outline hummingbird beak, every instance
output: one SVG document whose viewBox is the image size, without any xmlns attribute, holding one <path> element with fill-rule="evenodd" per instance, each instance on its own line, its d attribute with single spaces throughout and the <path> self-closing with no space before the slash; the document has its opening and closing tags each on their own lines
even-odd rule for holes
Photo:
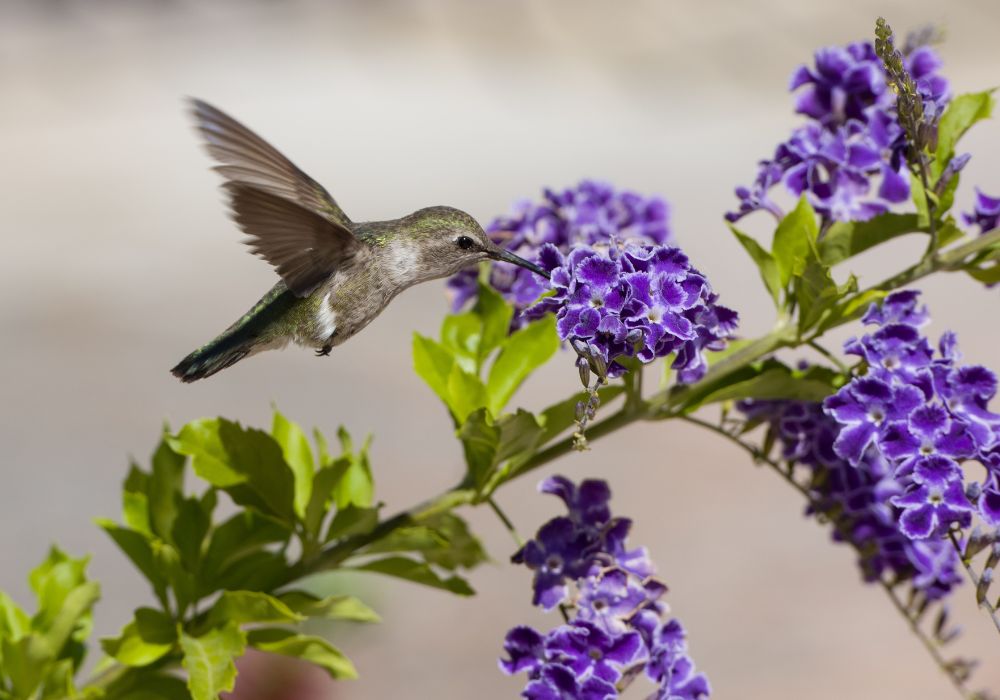
<svg viewBox="0 0 1000 700">
<path fill-rule="evenodd" d="M 537 265 L 503 248 L 497 247 L 486 252 L 492 259 L 510 263 L 533 272 L 547 279 L 551 278 L 549 272 Z"/>
</svg>

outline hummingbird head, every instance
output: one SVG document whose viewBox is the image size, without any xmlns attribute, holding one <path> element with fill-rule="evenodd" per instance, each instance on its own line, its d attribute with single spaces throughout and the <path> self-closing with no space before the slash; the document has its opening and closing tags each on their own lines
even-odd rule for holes
<svg viewBox="0 0 1000 700">
<path fill-rule="evenodd" d="M 507 262 L 529 270 L 546 278 L 550 274 L 539 266 L 495 244 L 475 219 L 463 211 L 447 207 L 432 207 L 415 212 L 409 218 L 408 227 L 412 232 L 413 239 L 417 240 L 417 263 L 425 280 L 453 275 L 462 269 L 487 260 Z"/>
</svg>

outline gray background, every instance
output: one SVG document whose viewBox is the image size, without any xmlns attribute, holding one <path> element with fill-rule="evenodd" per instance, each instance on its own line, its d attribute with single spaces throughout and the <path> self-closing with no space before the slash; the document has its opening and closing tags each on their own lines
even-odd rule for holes
<svg viewBox="0 0 1000 700">
<path fill-rule="evenodd" d="M 883 12 L 899 30 L 937 21 L 951 37 L 941 50 L 956 91 L 982 89 L 1000 79 L 997 3 L 883 2 L 475 2 L 5 2 L 0 7 L 0 364 L 2 475 L 0 494 L 0 587 L 28 604 L 26 574 L 54 540 L 73 553 L 93 552 L 92 572 L 104 584 L 95 633 L 113 634 L 149 595 L 137 575 L 89 519 L 115 515 L 128 456 L 145 459 L 161 425 L 219 413 L 255 425 L 268 423 L 271 402 L 307 426 L 377 433 L 373 453 L 379 493 L 392 512 L 454 483 L 462 461 L 445 412 L 410 370 L 410 332 L 434 333 L 446 304 L 440 282 L 406 292 L 363 334 L 322 361 L 299 349 L 256 357 L 206 382 L 183 386 L 166 372 L 180 357 L 224 328 L 274 282 L 272 270 L 244 252 L 180 106 L 184 94 L 207 98 L 247 122 L 328 187 L 355 219 L 391 218 L 429 204 L 459 205 L 485 222 L 517 198 L 592 176 L 670 198 L 675 235 L 727 302 L 741 310 L 745 335 L 766 332 L 772 314 L 753 269 L 721 223 L 734 185 L 752 180 L 756 164 L 797 122 L 786 87 L 790 74 L 816 47 L 869 37 L 876 14 Z M 668 601 L 689 628 L 692 653 L 721 698 L 940 698 L 952 692 L 878 589 L 860 585 L 850 549 L 829 544 L 827 531 L 803 519 L 799 497 L 732 448 L 684 424 L 634 426 L 545 471 L 611 479 L 617 511 L 636 518 L 633 542 L 648 544 L 671 590 Z M 338 642 L 358 663 L 362 680 L 280 697 L 504 698 L 516 696 L 522 680 L 502 678 L 494 664 L 505 629 L 518 622 L 549 623 L 529 607 L 529 574 L 505 563 L 513 544 L 489 512 L 468 513 L 496 562 L 472 574 L 479 596 L 472 601 L 373 576 L 353 583 L 386 617 L 379 627 L 338 632 Z M 931 331 L 958 330 L 968 360 L 997 364 L 996 296 L 959 277 L 924 284 L 936 321 Z M 996 632 L 973 608 L 968 585 L 954 597 L 967 632 L 957 649 L 984 659 L 978 684 L 1000 687 Z M 976 129 L 965 145 L 976 154 L 966 172 L 958 208 L 968 208 L 972 182 L 999 192 L 1000 129 L 994 121 Z M 533 495 L 539 472 L 503 490 L 500 499 L 525 534 L 556 512 L 557 502 Z M 561 355 L 519 397 L 520 404 L 536 409 L 576 388 L 570 359 Z M 920 248 L 921 241 L 900 241 L 853 265 L 865 284 Z M 259 669 L 243 697 L 262 697 L 268 674 Z"/>
</svg>

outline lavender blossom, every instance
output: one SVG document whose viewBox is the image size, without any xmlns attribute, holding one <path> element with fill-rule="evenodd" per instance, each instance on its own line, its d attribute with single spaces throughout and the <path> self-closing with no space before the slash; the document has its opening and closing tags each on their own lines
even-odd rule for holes
<svg viewBox="0 0 1000 700">
<path fill-rule="evenodd" d="M 496 218 L 487 227 L 487 232 L 496 243 L 534 262 L 542 245 L 549 244 L 566 254 L 576 245 L 603 245 L 613 239 L 648 244 L 666 244 L 674 242 L 669 221 L 670 210 L 666 200 L 656 196 L 647 197 L 627 190 L 618 191 L 606 183 L 586 179 L 575 187 L 559 191 L 545 188 L 542 201 L 537 203 L 526 200 L 518 202 L 510 215 Z M 490 268 L 489 283 L 515 306 L 514 328 L 523 322 L 518 312 L 537 300 L 546 289 L 543 280 L 529 271 L 503 263 L 495 263 Z M 478 274 L 475 270 L 466 270 L 452 277 L 448 283 L 453 295 L 453 310 L 457 311 L 463 308 L 475 294 Z"/>
<path fill-rule="evenodd" d="M 673 365 L 682 384 L 697 381 L 706 372 L 705 350 L 721 350 L 739 322 L 736 312 L 717 304 L 717 298 L 704 275 L 690 265 L 689 260 L 679 249 L 663 246 L 612 245 L 605 251 L 581 245 L 565 256 L 554 245 L 546 244 L 539 253 L 539 264 L 551 273 L 552 295 L 543 298 L 525 311 L 524 316 L 530 319 L 555 312 L 560 339 L 585 343 L 607 365 L 609 377 L 620 376 L 626 369 L 615 359 L 634 356 L 644 363 L 674 354 Z"/>
<path fill-rule="evenodd" d="M 573 614 L 569 621 L 544 634 L 528 626 L 514 626 L 506 636 L 500 667 L 506 674 L 526 673 L 529 681 L 521 695 L 530 700 L 612 700 L 644 672 L 657 688 L 649 697 L 659 700 L 700 700 L 709 696 L 710 688 L 706 677 L 697 671 L 688 653 L 685 633 L 677 619 L 661 620 L 668 608 L 661 600 L 667 588 L 653 576 L 653 567 L 643 548 L 629 550 L 625 544 L 631 521 L 612 516 L 609 508 L 610 492 L 605 481 L 587 480 L 577 486 L 563 476 L 543 480 L 539 490 L 561 497 L 569 514 L 552 519 L 540 528 L 537 535 L 512 557 L 515 563 L 524 563 L 534 570 L 534 603 L 549 609 L 558 604 Z M 573 529 L 558 541 L 587 542 L 586 553 L 579 556 L 573 574 L 566 572 L 557 584 L 529 552 L 553 550 L 551 531 L 568 527 Z"/>
<path fill-rule="evenodd" d="M 994 229 L 1000 224 L 1000 197 L 990 197 L 977 187 L 974 191 L 976 195 L 973 212 L 961 215 L 966 224 L 977 226 L 982 234 Z"/>
<path fill-rule="evenodd" d="M 1000 436 L 1000 416 L 987 408 L 997 391 L 997 376 L 985 367 L 961 365 L 955 335 L 947 332 L 939 342 L 937 357 L 919 329 L 929 318 L 925 308 L 917 307 L 918 292 L 909 291 L 890 294 L 880 307 L 872 306 L 863 321 L 878 328 L 873 332 L 847 342 L 845 350 L 864 359 L 868 372 L 857 377 L 824 402 L 824 409 L 840 426 L 833 447 L 837 456 L 856 466 L 875 455 L 887 462 L 896 490 L 887 500 L 899 510 L 899 531 L 914 540 L 941 538 L 952 526 L 967 527 L 975 510 L 989 523 L 996 523 L 996 503 L 1000 503 L 996 451 Z M 985 484 L 965 485 L 961 464 L 968 459 L 979 461 L 986 470 Z M 978 503 L 970 502 L 969 491 L 979 495 Z"/>
<path fill-rule="evenodd" d="M 841 47 L 829 47 L 816 51 L 813 66 L 800 66 L 791 77 L 790 90 L 796 93 L 795 111 L 810 120 L 793 131 L 789 139 L 778 146 L 772 159 L 761 161 L 754 187 L 737 187 L 738 209 L 725 215 L 731 223 L 760 208 L 780 218 L 784 215 L 767 193 L 779 182 L 794 196 L 805 195 L 824 220 L 867 220 L 910 198 L 910 184 L 905 160 L 906 138 L 898 119 L 895 94 L 888 88 L 885 70 L 871 43 L 860 42 Z M 938 73 L 942 62 L 934 50 L 924 45 L 911 49 L 903 60 L 925 103 L 927 114 L 939 114 L 950 98 L 948 81 Z"/>
</svg>

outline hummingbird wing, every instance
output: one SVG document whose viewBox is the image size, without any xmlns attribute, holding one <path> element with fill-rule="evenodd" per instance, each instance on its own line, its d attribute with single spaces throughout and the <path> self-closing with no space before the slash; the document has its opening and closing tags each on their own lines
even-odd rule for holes
<svg viewBox="0 0 1000 700">
<path fill-rule="evenodd" d="M 357 238 L 345 227 L 311 210 L 272 193 L 241 182 L 229 182 L 222 186 L 228 191 L 234 220 L 249 237 L 246 241 L 252 251 L 273 265 L 290 290 L 299 297 L 308 296 L 339 268 L 355 258 L 369 254 L 368 246 Z"/>
<path fill-rule="evenodd" d="M 220 163 L 214 169 L 225 177 L 228 182 L 242 183 L 293 202 L 350 231 L 352 222 L 326 190 L 272 146 L 249 129 L 220 110 L 201 100 L 191 99 L 190 104 L 197 127 L 211 156 Z"/>
</svg>

